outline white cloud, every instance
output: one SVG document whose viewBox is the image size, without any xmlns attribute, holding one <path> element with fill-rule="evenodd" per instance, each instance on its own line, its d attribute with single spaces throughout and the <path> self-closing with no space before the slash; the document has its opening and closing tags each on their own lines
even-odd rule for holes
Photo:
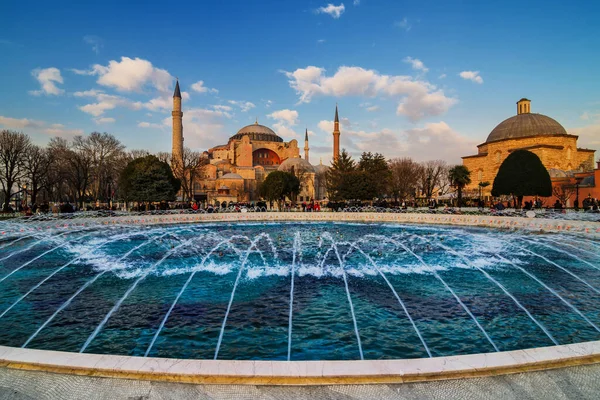
<svg viewBox="0 0 600 400">
<path fill-rule="evenodd" d="M 238 106 L 242 112 L 246 112 L 253 108 L 255 108 L 255 104 L 251 103 L 253 102 L 245 101 L 239 101 L 229 100 L 228 103 L 234 105 Z"/>
<path fill-rule="evenodd" d="M 385 128 L 377 130 L 341 129 L 341 147 L 348 149 L 351 154 L 358 156 L 365 151 L 378 152 L 384 154 L 386 158 L 403 157 L 410 157 L 418 161 L 441 159 L 451 163 L 460 163 L 460 157 L 473 153 L 476 149 L 477 142 L 462 135 L 453 130 L 446 122 L 441 121 L 434 123 L 427 123 L 421 127 L 406 130 Z M 333 121 L 320 121 L 318 126 L 324 133 L 331 133 L 333 129 Z M 356 125 L 350 123 L 351 127 Z"/>
<path fill-rule="evenodd" d="M 274 102 L 270 100 L 266 100 L 265 102 L 265 106 L 266 108 L 270 108 L 273 103 Z"/>
<path fill-rule="evenodd" d="M 360 4 L 360 0 L 353 0 L 353 5 L 356 6 Z"/>
<path fill-rule="evenodd" d="M 446 73 L 439 75 L 438 79 L 444 79 L 448 76 L 445 74 Z"/>
<path fill-rule="evenodd" d="M 25 118 L 18 119 L 7 117 L 0 116 L 0 124 L 6 128 L 14 129 L 35 128 L 41 128 L 46 124 L 42 121 L 38 121 Z"/>
<path fill-rule="evenodd" d="M 318 39 L 317 42 L 318 44 L 322 44 L 323 43 L 327 41 L 324 39 Z"/>
<path fill-rule="evenodd" d="M 290 72 L 284 72 L 289 79 L 290 86 L 300 95 L 299 102 L 304 103 L 309 103 L 313 97 L 318 95 L 338 97 L 349 96 L 361 96 L 370 97 L 383 96 L 400 98 L 397 110 L 397 115 L 405 115 L 413 122 L 428 116 L 441 115 L 458 101 L 453 98 L 446 97 L 443 91 L 431 83 L 408 76 L 399 76 L 383 75 L 374 70 L 369 70 L 359 67 L 340 67 L 333 76 L 325 76 L 325 69 L 312 66 Z"/>
<path fill-rule="evenodd" d="M 424 64 L 421 60 L 410 57 L 406 57 L 403 61 L 410 64 L 414 70 L 418 70 L 424 72 L 428 72 L 428 68 L 426 68 Z"/>
<path fill-rule="evenodd" d="M 196 108 L 184 112 L 183 120 L 185 140 L 186 146 L 195 149 L 200 149 L 205 150 L 214 146 L 226 143 L 232 132 L 225 130 L 224 119 L 232 118 L 230 114 L 224 111 Z M 172 119 L 170 116 L 163 119 L 162 124 L 166 130 L 170 131 L 172 124 Z"/>
<path fill-rule="evenodd" d="M 144 122 L 140 122 L 137 125 L 138 127 L 145 128 L 165 129 L 165 127 L 163 124 Z"/>
<path fill-rule="evenodd" d="M 50 125 L 44 121 L 34 120 L 25 118 L 19 119 L 1 116 L 0 117 L 0 126 L 10 129 L 26 129 L 45 134 L 54 136 L 69 137 L 84 134 L 83 130 L 79 129 L 65 129 L 64 125 L 55 123 Z"/>
<path fill-rule="evenodd" d="M 376 105 L 372 106 L 370 106 L 366 108 L 367 111 L 372 112 L 379 110 L 380 107 Z"/>
<path fill-rule="evenodd" d="M 470 80 L 476 83 L 481 84 L 483 83 L 483 78 L 479 75 L 479 71 L 463 71 L 458 75 L 462 78 L 466 80 Z"/>
<path fill-rule="evenodd" d="M 83 39 L 85 43 L 86 43 L 92 46 L 92 50 L 97 54 L 99 54 L 100 50 L 103 46 L 103 41 L 100 37 L 92 35 L 85 35 Z"/>
<path fill-rule="evenodd" d="M 408 32 L 409 31 L 410 31 L 412 27 L 407 18 L 405 16 L 402 20 L 394 22 L 394 26 L 395 26 L 404 30 Z"/>
<path fill-rule="evenodd" d="M 84 134 L 84 131 L 81 129 L 70 129 L 52 128 L 48 128 L 43 130 L 43 133 L 53 136 L 64 137 L 69 138 L 75 136 L 79 136 Z"/>
<path fill-rule="evenodd" d="M 101 85 L 114 88 L 120 91 L 129 92 L 140 92 L 149 84 L 160 92 L 170 92 L 173 87 L 173 77 L 166 70 L 154 67 L 150 61 L 138 58 L 121 57 L 121 61 L 111 60 L 107 66 L 96 64 L 89 70 L 85 70 L 71 69 L 74 73 L 82 75 L 98 75 L 97 83 Z"/>
<path fill-rule="evenodd" d="M 600 121 L 596 120 L 597 122 L 593 123 L 589 125 L 577 128 L 571 128 L 567 130 L 569 133 L 574 134 L 579 136 L 578 143 L 578 147 L 592 149 L 596 150 L 596 159 L 598 159 L 598 153 L 600 150 Z M 600 114 L 595 117 L 600 119 Z"/>
<path fill-rule="evenodd" d="M 98 124 L 114 123 L 115 121 L 115 119 L 111 117 L 104 117 L 100 118 L 94 118 L 95 123 Z"/>
<path fill-rule="evenodd" d="M 282 109 L 284 110 L 279 110 L 272 113 L 268 115 L 268 117 L 280 122 L 284 122 L 290 125 L 296 125 L 297 120 L 299 115 L 297 111 L 286 109 Z"/>
<path fill-rule="evenodd" d="M 95 97 L 104 92 L 101 91 L 93 89 L 92 89 L 91 90 L 74 92 L 73 95 L 76 97 Z"/>
<path fill-rule="evenodd" d="M 232 107 L 225 105 L 214 105 L 211 107 L 215 110 L 220 111 L 224 111 L 228 112 L 232 110 Z"/>
<path fill-rule="evenodd" d="M 329 3 L 327 6 L 318 8 L 316 11 L 319 13 L 327 14 L 334 18 L 334 19 L 338 19 L 340 18 L 342 13 L 345 11 L 345 7 L 343 3 L 342 3 L 338 6 L 332 5 L 334 4 Z"/>
<path fill-rule="evenodd" d="M 43 94 L 48 95 L 59 95 L 65 92 L 64 90 L 57 87 L 56 84 L 63 84 L 63 79 L 59 69 L 52 67 L 51 68 L 41 69 L 33 69 L 32 74 L 35 78 L 41 85 L 41 89 L 39 90 L 29 92 L 30 94 L 38 96 Z"/>
<path fill-rule="evenodd" d="M 82 111 L 97 117 L 101 116 L 106 111 L 116 108 L 117 106 L 124 107 L 134 110 L 140 110 L 144 105 L 140 102 L 134 102 L 120 96 L 104 94 L 105 93 L 99 93 L 95 96 L 97 102 L 77 107 Z"/>
<path fill-rule="evenodd" d="M 191 89 L 197 92 L 202 93 L 206 93 L 217 94 L 218 90 L 213 88 L 209 88 L 205 86 L 204 85 L 204 81 L 201 80 L 191 85 Z"/>
</svg>

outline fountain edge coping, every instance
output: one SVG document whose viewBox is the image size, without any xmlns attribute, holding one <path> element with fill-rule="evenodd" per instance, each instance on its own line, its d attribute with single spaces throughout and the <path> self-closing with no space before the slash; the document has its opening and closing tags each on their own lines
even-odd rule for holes
<svg viewBox="0 0 600 400">
<path fill-rule="evenodd" d="M 17 348 L 0 346 L 0 367 L 16 369 L 100 377 L 205 384 L 299 385 L 402 383 L 489 376 L 535 371 L 596 363 L 600 362 L 600 341 L 502 352 L 415 359 L 348 361 L 247 361 L 176 359 L 74 353 L 55 351 Z"/>
<path fill-rule="evenodd" d="M 591 221 L 564 220 L 554 219 L 455 214 L 448 214 L 380 213 L 320 212 L 309 213 L 291 212 L 270 212 L 268 213 L 226 213 L 204 214 L 180 214 L 106 217 L 96 218 L 92 220 L 86 219 L 44 221 L 38 224 L 39 229 L 50 228 L 65 228 L 95 225 L 105 226 L 118 225 L 146 225 L 211 222 L 349 222 L 385 223 L 432 224 L 460 226 L 471 226 L 508 229 L 520 229 L 535 232 L 570 233 L 600 240 L 600 223 Z"/>
</svg>

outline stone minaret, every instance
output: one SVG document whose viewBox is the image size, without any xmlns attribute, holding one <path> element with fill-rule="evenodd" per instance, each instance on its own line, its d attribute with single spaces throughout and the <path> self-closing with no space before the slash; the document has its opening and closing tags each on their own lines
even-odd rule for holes
<svg viewBox="0 0 600 400">
<path fill-rule="evenodd" d="M 179 83 L 177 81 L 173 97 L 172 126 L 172 159 L 174 165 L 183 165 L 183 127 L 182 120 L 183 114 L 181 110 L 182 100 Z"/>
<path fill-rule="evenodd" d="M 338 160 L 340 152 L 339 143 L 340 134 L 339 125 L 338 108 L 336 103 L 335 117 L 334 121 L 333 142 L 333 160 L 336 161 Z"/>
<path fill-rule="evenodd" d="M 305 159 L 308 163 L 309 161 L 309 149 L 308 132 L 306 128 L 305 137 L 305 143 L 304 145 Z"/>
<path fill-rule="evenodd" d="M 529 99 L 523 98 L 517 102 L 517 113 L 518 115 L 523 114 L 527 114 L 531 112 L 530 109 L 530 105 L 531 101 Z"/>
</svg>

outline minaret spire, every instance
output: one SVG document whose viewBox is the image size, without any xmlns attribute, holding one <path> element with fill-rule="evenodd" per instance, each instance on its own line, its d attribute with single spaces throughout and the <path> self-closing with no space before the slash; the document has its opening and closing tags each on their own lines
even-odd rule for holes
<svg viewBox="0 0 600 400">
<path fill-rule="evenodd" d="M 339 147 L 339 141 L 340 133 L 339 126 L 338 107 L 336 102 L 335 119 L 334 117 L 333 146 L 333 159 L 335 163 L 339 157 L 340 150 Z"/>
<path fill-rule="evenodd" d="M 180 100 L 182 96 L 181 95 L 180 88 L 178 80 L 177 79 L 176 86 L 174 92 L 173 98 L 180 98 Z"/>
<path fill-rule="evenodd" d="M 182 111 L 182 100 L 180 88 L 178 80 L 174 91 L 173 100 L 172 123 L 172 164 L 173 169 L 180 168 L 183 164 L 183 128 L 182 119 L 183 115 Z"/>
<path fill-rule="evenodd" d="M 309 146 L 308 135 L 308 131 L 306 127 L 305 136 L 305 146 L 304 144 L 305 159 L 308 163 L 309 161 Z"/>
</svg>

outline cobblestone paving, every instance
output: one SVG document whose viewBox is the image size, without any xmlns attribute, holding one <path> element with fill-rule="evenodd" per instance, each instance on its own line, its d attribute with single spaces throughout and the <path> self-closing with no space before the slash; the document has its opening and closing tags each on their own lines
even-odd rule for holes
<svg viewBox="0 0 600 400">
<path fill-rule="evenodd" d="M 57 399 L 64 400 L 79 399 L 92 400 L 96 399 L 135 400 L 198 399 L 236 400 L 251 399 L 271 400 L 276 399 L 327 399 L 335 400 L 358 399 L 393 399 L 414 400 L 421 399 L 444 400 L 457 399 L 464 400 L 487 399 L 517 400 L 540 399 L 586 399 L 595 400 L 600 398 L 600 364 L 545 371 L 485 378 L 393 385 L 343 385 L 292 387 L 228 385 L 197 385 L 87 377 L 15 370 L 0 367 L 0 400 L 36 400 Z"/>
</svg>

